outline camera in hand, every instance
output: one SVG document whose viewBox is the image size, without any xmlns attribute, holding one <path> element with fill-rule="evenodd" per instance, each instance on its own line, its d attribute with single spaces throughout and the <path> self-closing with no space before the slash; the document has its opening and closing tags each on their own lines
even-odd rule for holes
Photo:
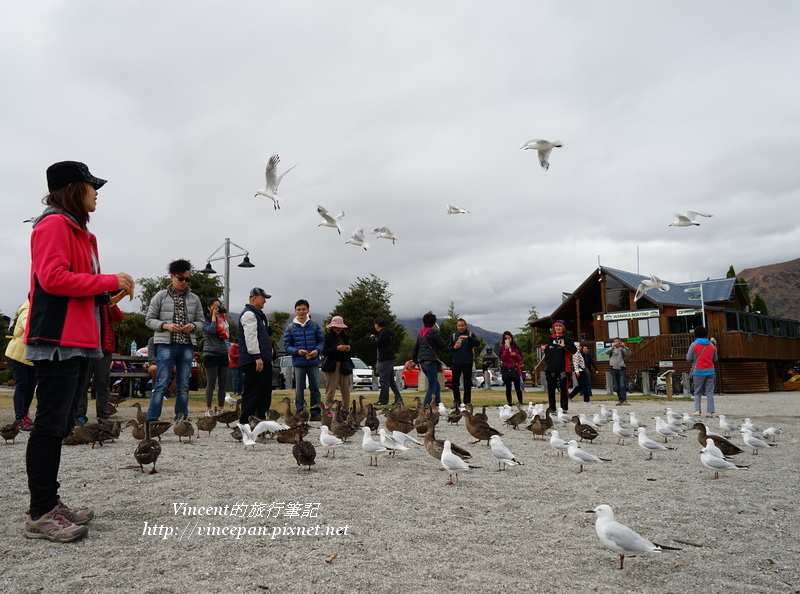
<svg viewBox="0 0 800 594">
<path fill-rule="evenodd" d="M 225 314 L 227 311 L 225 307 L 221 305 L 220 305 L 217 310 L 217 313 L 221 314 Z"/>
</svg>

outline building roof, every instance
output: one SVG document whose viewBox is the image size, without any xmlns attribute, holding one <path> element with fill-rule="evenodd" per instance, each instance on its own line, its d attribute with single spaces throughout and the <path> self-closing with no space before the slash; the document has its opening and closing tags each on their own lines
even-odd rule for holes
<svg viewBox="0 0 800 594">
<path fill-rule="evenodd" d="M 699 306 L 699 293 L 687 293 L 685 289 L 703 286 L 703 299 L 706 304 L 723 302 L 732 300 L 736 279 L 732 278 L 713 279 L 680 283 L 662 279 L 661 280 L 670 286 L 668 291 L 663 291 L 652 289 L 646 292 L 646 298 L 651 302 L 657 305 L 667 305 L 690 308 Z M 602 270 L 622 283 L 635 291 L 643 280 L 649 280 L 650 277 L 612 268 L 602 267 Z M 691 299 L 694 295 L 697 299 Z"/>
</svg>

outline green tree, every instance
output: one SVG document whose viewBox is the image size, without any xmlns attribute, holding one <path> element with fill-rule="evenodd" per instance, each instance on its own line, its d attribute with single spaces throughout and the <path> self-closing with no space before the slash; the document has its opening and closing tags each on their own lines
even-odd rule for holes
<svg viewBox="0 0 800 594">
<path fill-rule="evenodd" d="M 760 294 L 755 294 L 753 298 L 752 307 L 752 311 L 759 313 L 762 315 L 769 315 L 768 307 L 766 301 L 762 298 Z"/>
<path fill-rule="evenodd" d="M 190 285 L 191 291 L 199 297 L 204 307 L 207 299 L 213 297 L 222 298 L 224 287 L 219 277 L 213 277 L 203 274 L 196 270 L 192 270 L 191 275 L 192 279 Z M 146 314 L 150 302 L 157 292 L 168 287 L 171 282 L 168 275 L 163 277 L 143 278 L 137 280 L 138 292 L 141 304 L 140 309 L 143 314 Z M 229 310 L 231 304 L 224 304 Z"/>
<path fill-rule="evenodd" d="M 330 313 L 331 317 L 335 315 L 342 316 L 349 328 L 349 332 L 356 355 L 370 365 L 374 365 L 377 359 L 376 352 L 369 339 L 370 335 L 375 333 L 373 322 L 375 318 L 382 317 L 386 320 L 387 326 L 393 333 L 395 340 L 395 353 L 399 349 L 406 336 L 406 332 L 403 326 L 396 322 L 396 316 L 391 312 L 390 303 L 391 293 L 387 292 L 389 283 L 372 274 L 367 278 L 358 277 L 345 293 L 338 292 L 341 300 Z"/>
<path fill-rule="evenodd" d="M 290 313 L 274 310 L 268 314 L 268 316 L 272 330 L 272 339 L 278 342 L 281 340 L 290 317 Z"/>
<path fill-rule="evenodd" d="M 416 341 L 416 339 L 406 334 L 402 341 L 396 354 L 396 360 L 398 364 L 404 364 L 412 358 L 413 349 Z"/>
<path fill-rule="evenodd" d="M 534 333 L 531 326 L 531 324 L 540 318 L 534 305 L 529 309 L 529 314 L 525 326 L 517 328 L 521 331 L 514 336 L 515 341 L 522 351 L 524 358 L 523 365 L 524 369 L 531 371 L 533 370 L 538 361 L 538 346 L 547 340 L 547 336 L 539 332 Z"/>
<path fill-rule="evenodd" d="M 129 354 L 130 345 L 132 340 L 136 340 L 137 348 L 141 348 L 147 345 L 149 338 L 153 336 L 153 331 L 148 328 L 145 323 L 145 316 L 141 313 L 129 313 L 125 312 L 123 321 L 114 324 L 114 327 L 116 335 L 118 352 L 125 354 Z"/>
<path fill-rule="evenodd" d="M 735 278 L 736 276 L 736 274 L 733 266 L 732 264 L 729 268 L 728 272 L 726 274 L 726 278 Z"/>
</svg>

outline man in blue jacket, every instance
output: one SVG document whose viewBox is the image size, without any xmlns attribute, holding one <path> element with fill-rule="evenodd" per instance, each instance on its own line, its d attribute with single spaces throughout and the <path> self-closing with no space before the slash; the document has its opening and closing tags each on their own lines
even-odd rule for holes
<svg viewBox="0 0 800 594">
<path fill-rule="evenodd" d="M 324 345 L 324 339 L 321 327 L 309 318 L 310 307 L 308 301 L 301 299 L 295 303 L 295 318 L 285 331 L 284 336 L 284 348 L 292 357 L 296 395 L 295 403 L 297 413 L 305 408 L 304 390 L 307 379 L 311 398 L 310 421 L 321 421 L 321 394 L 319 388 L 319 373 L 320 359 L 319 355 Z"/>
</svg>

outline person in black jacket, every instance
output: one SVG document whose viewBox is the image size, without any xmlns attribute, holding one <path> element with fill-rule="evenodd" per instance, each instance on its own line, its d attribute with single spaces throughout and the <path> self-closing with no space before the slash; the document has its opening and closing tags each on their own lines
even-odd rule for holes
<svg viewBox="0 0 800 594">
<path fill-rule="evenodd" d="M 394 395 L 394 404 L 398 403 L 401 399 L 401 394 L 396 382 L 394 372 L 395 350 L 395 341 L 393 333 L 387 326 L 386 321 L 383 317 L 379 317 L 374 320 L 374 328 L 377 333 L 370 336 L 370 340 L 377 350 L 377 357 L 376 372 L 379 378 L 380 391 L 378 401 L 373 405 L 388 405 L 389 391 L 391 390 Z"/>
<path fill-rule="evenodd" d="M 553 325 L 553 333 L 546 344 L 544 355 L 546 362 L 546 376 L 548 391 L 549 409 L 554 412 L 556 408 L 555 395 L 557 387 L 560 392 L 560 403 L 563 410 L 568 412 L 569 404 L 569 397 L 567 387 L 567 376 L 571 371 L 571 356 L 578 351 L 573 340 L 565 334 L 565 323 L 558 319 Z"/>
<path fill-rule="evenodd" d="M 464 397 L 463 402 L 467 404 L 471 403 L 471 394 L 474 359 L 474 348 L 480 346 L 480 341 L 473 332 L 469 331 L 466 321 L 460 318 L 457 322 L 457 332 L 451 337 L 449 349 L 452 354 L 452 384 L 455 406 L 461 406 L 460 384 L 462 376 L 464 385 Z"/>
<path fill-rule="evenodd" d="M 321 352 L 325 359 L 321 369 L 326 375 L 325 409 L 332 409 L 337 386 L 341 392 L 343 411 L 349 411 L 350 403 L 350 391 L 353 371 L 351 339 L 345 331 L 348 327 L 341 316 L 333 316 L 328 326 L 328 330 L 325 335 L 323 348 Z"/>
<path fill-rule="evenodd" d="M 441 387 L 438 376 L 440 359 L 439 354 L 446 346 L 436 326 L 436 315 L 429 311 L 422 317 L 423 327 L 418 336 L 412 352 L 412 361 L 419 364 L 428 381 L 428 387 L 423 405 L 429 405 L 433 399 L 437 406 L 441 401 Z"/>
<path fill-rule="evenodd" d="M 592 367 L 595 372 L 599 371 L 587 345 L 583 345 L 581 349 L 581 355 L 584 361 L 584 369 L 579 378 L 577 384 L 569 395 L 570 399 L 574 398 L 580 391 L 583 395 L 584 402 L 590 402 L 592 394 Z"/>
</svg>

